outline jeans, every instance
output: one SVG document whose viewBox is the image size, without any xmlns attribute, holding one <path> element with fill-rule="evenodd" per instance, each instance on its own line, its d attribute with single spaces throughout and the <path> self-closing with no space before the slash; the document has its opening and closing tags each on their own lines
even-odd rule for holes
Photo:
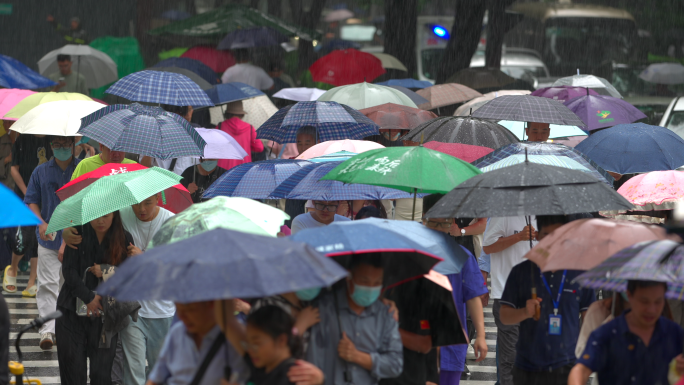
<svg viewBox="0 0 684 385">
<path fill-rule="evenodd" d="M 154 366 L 171 324 L 173 317 L 153 319 L 149 318 L 138 317 L 138 322 L 131 321 L 129 325 L 119 333 L 122 339 L 124 354 L 124 384 L 129 385 L 145 385 L 147 375 Z M 146 372 L 145 364 L 146 360 L 149 368 Z"/>
<path fill-rule="evenodd" d="M 518 325 L 504 325 L 500 319 L 500 309 L 501 307 L 500 300 L 495 298 L 492 311 L 497 328 L 497 352 L 499 384 L 504 385 L 513 385 L 513 370 L 516 354 L 516 345 L 518 338 Z"/>
<path fill-rule="evenodd" d="M 58 250 L 54 250 L 38 245 L 37 287 L 36 300 L 39 316 L 43 317 L 55 311 L 57 307 L 57 298 L 63 282 L 61 271 L 61 263 L 58 258 Z M 47 321 L 40 329 L 38 333 L 47 333 L 45 332 L 55 333 L 55 320 Z"/>
<path fill-rule="evenodd" d="M 461 376 L 463 372 L 461 371 L 451 371 L 441 370 L 440 373 L 440 380 L 439 384 L 442 385 L 459 385 L 460 383 Z"/>
</svg>

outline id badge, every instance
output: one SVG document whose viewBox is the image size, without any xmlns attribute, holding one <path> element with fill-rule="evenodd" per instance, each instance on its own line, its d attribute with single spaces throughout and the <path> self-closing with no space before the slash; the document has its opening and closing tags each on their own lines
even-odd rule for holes
<svg viewBox="0 0 684 385">
<path fill-rule="evenodd" d="M 549 315 L 549 334 L 552 335 L 560 335 L 561 333 L 562 323 L 562 319 L 561 315 Z"/>
</svg>

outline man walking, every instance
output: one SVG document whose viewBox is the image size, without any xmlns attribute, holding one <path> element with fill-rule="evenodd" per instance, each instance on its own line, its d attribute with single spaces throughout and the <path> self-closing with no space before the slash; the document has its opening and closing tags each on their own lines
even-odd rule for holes
<svg viewBox="0 0 684 385">
<path fill-rule="evenodd" d="M 273 87 L 274 83 L 273 79 L 267 74 L 265 70 L 250 63 L 249 56 L 249 51 L 246 49 L 236 49 L 232 51 L 236 64 L 228 68 L 221 77 L 222 83 L 239 82 L 249 85 L 263 91 L 271 89 Z"/>
<path fill-rule="evenodd" d="M 67 55 L 61 54 L 57 56 L 57 60 L 59 71 L 49 75 L 48 78 L 59 83 L 51 90 L 54 92 L 74 92 L 89 95 L 89 92 L 85 77 L 78 72 L 72 70 L 72 65 L 71 56 Z"/>
<path fill-rule="evenodd" d="M 292 222 L 292 234 L 295 234 L 303 229 L 321 227 L 328 225 L 335 221 L 349 221 L 349 218 L 336 214 L 339 205 L 339 201 L 325 201 L 315 200 L 311 202 L 315 205 L 313 211 L 296 216 Z"/>
</svg>

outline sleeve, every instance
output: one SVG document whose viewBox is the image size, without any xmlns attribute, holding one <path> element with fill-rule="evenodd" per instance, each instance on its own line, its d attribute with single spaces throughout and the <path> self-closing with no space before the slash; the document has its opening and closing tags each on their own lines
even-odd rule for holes
<svg viewBox="0 0 684 385">
<path fill-rule="evenodd" d="M 292 220 L 292 223 L 291 234 L 295 234 L 301 230 L 303 230 L 303 229 L 300 216 L 305 214 L 300 214 Z"/>
<path fill-rule="evenodd" d="M 505 224 L 506 218 L 489 218 L 487 224 L 486 229 L 484 235 L 483 246 L 489 246 L 497 242 L 499 238 L 506 236 L 505 231 Z"/>
<path fill-rule="evenodd" d="M 26 193 L 24 199 L 24 203 L 28 205 L 29 204 L 35 204 L 40 205 L 42 201 L 41 200 L 40 178 L 37 174 L 38 168 L 32 173 L 27 186 Z"/>
<path fill-rule="evenodd" d="M 594 302 L 596 297 L 593 289 L 586 288 L 582 288 L 580 294 L 580 312 L 582 312 L 588 310 L 589 306 Z"/>
<path fill-rule="evenodd" d="M 403 372 L 403 347 L 398 328 L 398 323 L 386 312 L 381 312 L 382 316 L 384 320 L 382 328 L 381 345 L 377 352 L 370 352 L 372 361 L 371 374 L 375 379 L 392 378 L 398 377 Z"/>
<path fill-rule="evenodd" d="M 474 256 L 468 251 L 466 251 L 469 257 L 461 272 L 461 276 L 463 280 L 463 284 L 462 287 L 464 300 L 467 301 L 471 299 L 488 293 L 487 287 Z"/>
<path fill-rule="evenodd" d="M 67 286 L 76 297 L 81 299 L 84 303 L 88 304 L 94 299 L 95 295 L 91 290 L 87 288 L 80 275 L 82 272 L 78 271 L 80 267 L 78 262 L 81 257 L 80 249 L 75 250 L 68 247 L 66 247 L 64 252 L 62 269 L 64 280 L 64 286 Z M 79 247 L 84 247 L 82 243 Z"/>
<path fill-rule="evenodd" d="M 192 181 L 190 177 L 192 171 L 191 168 L 195 166 L 191 166 L 191 167 L 186 168 L 181 175 L 181 179 L 180 182 L 186 189 L 188 186 Z"/>
<path fill-rule="evenodd" d="M 587 341 L 586 346 L 581 356 L 577 359 L 577 363 L 583 364 L 593 372 L 599 372 L 604 368 L 606 360 L 605 356 L 607 352 L 606 342 L 602 332 L 608 324 L 607 324 L 592 332 Z"/>
<path fill-rule="evenodd" d="M 519 272 L 521 268 L 521 263 L 512 269 L 507 279 L 500 301 L 502 303 L 510 306 L 516 309 L 521 308 L 526 305 L 527 299 L 520 295 L 522 286 L 528 287 L 524 282 L 521 282 L 519 278 L 520 276 Z M 527 267 L 527 264 L 523 265 Z M 527 278 L 529 279 L 529 273 Z"/>
<path fill-rule="evenodd" d="M 490 273 L 491 269 L 491 259 L 490 255 L 483 252 L 478 259 L 478 261 L 479 269 L 488 273 Z"/>
<path fill-rule="evenodd" d="M 256 152 L 261 152 L 264 150 L 264 146 L 262 141 L 258 139 L 257 138 L 257 133 L 253 126 L 251 128 L 251 151 Z"/>
<path fill-rule="evenodd" d="M 173 351 L 173 343 L 172 336 L 177 332 L 175 328 L 172 327 L 168 334 L 167 334 L 163 345 L 160 351 L 158 358 L 154 367 L 149 374 L 149 381 L 150 381 L 156 384 L 165 384 L 171 375 L 169 367 L 172 358 L 171 355 Z"/>
</svg>

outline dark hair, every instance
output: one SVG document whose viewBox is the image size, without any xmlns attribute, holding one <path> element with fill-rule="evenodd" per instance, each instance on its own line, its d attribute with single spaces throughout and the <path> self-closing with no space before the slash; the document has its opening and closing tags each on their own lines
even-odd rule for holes
<svg viewBox="0 0 684 385">
<path fill-rule="evenodd" d="M 354 219 L 356 220 L 368 218 L 370 217 L 386 219 L 386 215 L 382 215 L 382 214 L 378 208 L 374 206 L 366 206 L 359 210 L 357 214 Z"/>
<path fill-rule="evenodd" d="M 115 211 L 113 214 L 112 223 L 105 236 L 102 243 L 102 247 L 107 250 L 107 254 L 105 256 L 105 262 L 111 265 L 118 266 L 123 260 L 127 254 L 126 236 L 119 211 Z M 88 243 L 94 245 L 97 243 L 95 231 L 93 227 L 88 222 L 87 226 L 83 226 L 83 239 L 89 239 L 93 242 Z M 84 252 L 94 252 L 94 250 L 84 250 Z"/>
<path fill-rule="evenodd" d="M 292 333 L 295 323 L 294 318 L 279 306 L 273 305 L 266 305 L 249 314 L 246 321 L 248 325 L 252 326 L 267 334 L 275 339 L 284 334 L 287 336 L 287 344 L 289 348 L 291 356 L 295 358 L 300 358 L 303 354 L 303 343 L 301 335 Z"/>
<path fill-rule="evenodd" d="M 241 48 L 239 49 L 233 49 L 232 53 L 234 57 L 237 62 L 241 62 L 249 59 L 249 52 L 247 49 Z"/>
<path fill-rule="evenodd" d="M 67 61 L 71 61 L 71 56 L 69 55 L 63 54 L 59 54 L 57 57 L 57 61 L 60 62 Z"/>
<path fill-rule="evenodd" d="M 381 253 L 364 253 L 362 254 L 356 254 L 352 256 L 349 266 L 350 271 L 359 266 L 365 264 L 369 265 L 376 268 L 382 268 L 383 266 L 382 260 Z"/>
<path fill-rule="evenodd" d="M 274 72 L 278 71 L 283 70 L 283 68 L 282 64 L 278 61 L 274 61 L 270 63 L 269 64 L 269 72 Z"/>
<path fill-rule="evenodd" d="M 234 114 L 226 111 L 223 115 L 224 115 L 224 119 L 230 119 L 234 117 L 237 117 L 241 119 L 245 116 L 242 114 Z"/>
<path fill-rule="evenodd" d="M 423 200 L 423 214 L 426 214 L 443 196 L 444 198 L 444 194 L 431 194 L 429 195 L 424 197 Z"/>
<path fill-rule="evenodd" d="M 177 106 L 173 105 L 161 104 L 160 107 L 166 111 L 172 113 L 176 114 L 182 117 L 185 117 L 188 113 L 189 109 L 188 106 Z"/>
<path fill-rule="evenodd" d="M 51 135 L 49 136 L 48 137 L 48 141 L 51 143 L 56 140 L 61 139 L 65 139 L 73 144 L 75 141 L 74 137 L 68 136 L 61 136 Z"/>
<path fill-rule="evenodd" d="M 298 129 L 297 134 L 296 136 L 303 135 L 309 135 L 313 136 L 316 141 L 317 137 L 317 131 L 316 127 L 308 125 L 307 126 L 303 126 Z"/>
<path fill-rule="evenodd" d="M 668 288 L 667 283 L 663 282 L 655 281 L 633 280 L 629 280 L 627 283 L 627 289 L 628 293 L 634 294 L 637 288 L 647 288 L 651 287 L 660 286 L 664 287 L 666 292 Z"/>
<path fill-rule="evenodd" d="M 566 224 L 570 222 L 570 220 L 567 216 L 563 215 L 540 215 L 536 216 L 537 226 L 537 231 L 545 227 L 557 224 Z"/>
</svg>

